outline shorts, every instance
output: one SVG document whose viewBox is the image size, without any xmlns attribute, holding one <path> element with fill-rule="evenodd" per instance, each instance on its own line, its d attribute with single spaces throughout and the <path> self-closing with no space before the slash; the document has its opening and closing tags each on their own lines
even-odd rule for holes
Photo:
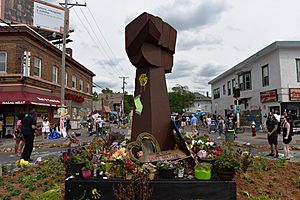
<svg viewBox="0 0 300 200">
<path fill-rule="evenodd" d="M 270 135 L 268 135 L 268 142 L 270 145 L 274 145 L 272 144 L 277 145 L 278 143 L 278 136 L 276 131 Z"/>
<path fill-rule="evenodd" d="M 288 139 L 283 139 L 283 143 L 285 144 L 289 144 L 292 140 L 291 136 L 290 138 L 289 136 Z"/>
<path fill-rule="evenodd" d="M 50 128 L 48 127 L 42 127 L 42 132 L 45 133 L 50 133 Z"/>
</svg>

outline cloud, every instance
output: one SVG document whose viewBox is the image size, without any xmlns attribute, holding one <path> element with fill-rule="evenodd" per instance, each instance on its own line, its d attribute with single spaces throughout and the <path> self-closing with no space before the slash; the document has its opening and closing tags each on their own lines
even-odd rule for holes
<svg viewBox="0 0 300 200">
<path fill-rule="evenodd" d="M 98 76 L 93 82 L 100 86 L 101 87 L 100 89 L 98 88 L 96 89 L 102 90 L 104 88 L 108 88 L 113 90 L 113 92 L 115 88 L 117 88 L 121 87 L 121 82 L 119 81 L 114 80 L 110 78 L 101 76 Z"/>
<path fill-rule="evenodd" d="M 184 1 L 176 1 L 171 5 L 165 5 L 157 9 L 156 13 L 160 13 L 163 17 L 164 21 L 170 23 L 175 28 L 180 31 L 195 29 L 197 29 L 216 23 L 220 18 L 222 13 L 228 9 L 230 5 L 226 1 L 222 0 L 207 0 L 199 4 L 199 2 L 195 0 L 194 1 L 190 0 L 186 0 Z"/>
<path fill-rule="evenodd" d="M 190 50 L 194 48 L 199 48 L 202 46 L 210 46 L 222 44 L 223 40 L 220 36 L 214 35 L 208 35 L 204 36 L 200 34 L 190 34 L 184 33 L 179 36 L 178 41 L 177 50 L 181 50 L 183 51 Z"/>
<path fill-rule="evenodd" d="M 175 62 L 173 68 L 172 73 L 167 74 L 166 77 L 169 80 L 175 79 L 188 77 L 192 74 L 194 70 L 197 66 L 194 64 L 186 60 L 183 60 Z"/>
<path fill-rule="evenodd" d="M 115 67 L 119 65 L 121 65 L 119 64 L 125 61 L 125 58 L 115 58 L 113 59 L 104 59 L 96 61 L 95 65 L 96 64 L 97 65 Z"/>
<path fill-rule="evenodd" d="M 200 68 L 200 69 L 197 74 L 198 77 L 201 77 L 212 78 L 216 76 L 225 70 L 225 67 L 217 64 L 208 63 L 206 64 Z"/>
</svg>

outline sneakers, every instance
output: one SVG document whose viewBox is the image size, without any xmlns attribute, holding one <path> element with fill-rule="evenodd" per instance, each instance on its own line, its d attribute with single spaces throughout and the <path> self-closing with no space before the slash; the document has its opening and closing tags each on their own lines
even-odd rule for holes
<svg viewBox="0 0 300 200">
<path fill-rule="evenodd" d="M 269 153 L 271 154 L 267 154 L 266 156 L 274 156 L 276 154 L 273 153 Z"/>
</svg>

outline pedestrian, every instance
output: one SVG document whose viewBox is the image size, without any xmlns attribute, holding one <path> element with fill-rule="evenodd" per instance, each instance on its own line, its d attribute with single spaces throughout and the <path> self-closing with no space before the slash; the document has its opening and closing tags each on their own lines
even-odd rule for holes
<svg viewBox="0 0 300 200">
<path fill-rule="evenodd" d="M 224 131 L 225 123 L 222 116 L 220 114 L 218 117 L 218 129 L 219 137 L 216 139 L 220 139 L 222 134 L 224 134 Z"/>
<path fill-rule="evenodd" d="M 270 113 L 266 122 L 267 134 L 268 143 L 269 143 L 271 150 L 270 154 L 266 155 L 269 156 L 275 156 L 273 157 L 277 158 L 279 157 L 278 152 L 278 146 L 277 148 L 278 140 L 278 136 L 277 131 L 278 125 L 277 121 L 274 116 Z M 274 153 L 275 150 L 275 155 Z"/>
<path fill-rule="evenodd" d="M 25 148 L 24 146 L 23 152 L 21 156 L 21 159 L 23 159 L 27 161 L 32 161 L 30 158 L 33 148 L 34 139 L 35 133 L 36 128 L 37 130 L 36 123 L 36 119 L 34 118 L 36 113 L 35 110 L 31 110 L 28 115 L 23 118 L 21 124 L 22 122 L 22 128 L 21 130 L 23 134 L 25 143 Z"/>
<path fill-rule="evenodd" d="M 101 116 L 100 114 L 96 120 L 97 134 L 98 135 L 102 135 L 103 133 L 103 118 L 102 120 Z"/>
<path fill-rule="evenodd" d="M 193 128 L 196 128 L 198 121 L 197 117 L 196 117 L 193 115 L 192 114 L 191 123 Z"/>
<path fill-rule="evenodd" d="M 2 117 L 0 117 L 0 137 L 4 138 L 4 125 Z"/>
<path fill-rule="evenodd" d="M 21 125 L 22 127 L 22 122 L 21 122 L 23 117 L 24 116 L 20 115 L 19 114 L 18 119 L 16 123 L 16 129 L 14 133 L 14 140 L 16 141 L 15 148 L 15 154 L 18 155 L 20 154 L 23 149 L 24 145 L 24 139 L 21 128 L 22 129 Z"/>
<path fill-rule="evenodd" d="M 210 114 L 209 114 L 206 119 L 206 122 L 208 129 L 209 134 L 211 131 L 211 127 L 212 119 Z"/>
<path fill-rule="evenodd" d="M 284 156 L 286 160 L 290 160 L 290 155 L 289 144 L 292 140 L 292 127 L 289 121 L 289 117 L 285 116 L 284 116 L 282 120 L 283 120 L 282 128 L 283 134 L 284 151 Z"/>
<path fill-rule="evenodd" d="M 48 135 L 50 132 L 50 122 L 49 122 L 47 117 L 45 117 L 42 123 L 42 138 L 44 139 L 48 139 Z"/>
</svg>

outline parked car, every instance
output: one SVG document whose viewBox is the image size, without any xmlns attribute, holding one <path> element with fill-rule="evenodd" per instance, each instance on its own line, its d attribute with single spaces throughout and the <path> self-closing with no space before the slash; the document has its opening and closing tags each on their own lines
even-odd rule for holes
<svg viewBox="0 0 300 200">
<path fill-rule="evenodd" d="M 292 123 L 293 133 L 296 134 L 300 134 L 300 120 L 293 120 Z"/>
</svg>

